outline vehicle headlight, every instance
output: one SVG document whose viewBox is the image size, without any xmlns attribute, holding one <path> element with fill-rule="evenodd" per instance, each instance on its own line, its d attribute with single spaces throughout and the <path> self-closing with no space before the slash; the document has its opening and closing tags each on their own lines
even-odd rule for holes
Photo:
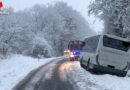
<svg viewBox="0 0 130 90">
<path fill-rule="evenodd" d="M 71 54 L 70 57 L 73 58 L 75 56 Z"/>
</svg>

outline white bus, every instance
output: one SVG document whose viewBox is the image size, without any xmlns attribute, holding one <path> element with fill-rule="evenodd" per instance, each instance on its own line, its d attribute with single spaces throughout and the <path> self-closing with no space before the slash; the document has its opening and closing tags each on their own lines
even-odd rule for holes
<svg viewBox="0 0 130 90">
<path fill-rule="evenodd" d="M 107 34 L 105 35 L 101 35 L 99 38 L 99 40 L 96 51 L 95 53 L 88 53 L 87 50 L 87 43 L 86 41 L 84 48 L 83 46 L 82 54 L 82 58 L 80 62 L 80 64 L 81 66 L 89 71 L 92 71 L 98 73 L 107 73 L 121 76 L 125 76 L 130 67 L 130 41 L 124 38 L 119 37 L 111 35 L 107 35 Z"/>
</svg>

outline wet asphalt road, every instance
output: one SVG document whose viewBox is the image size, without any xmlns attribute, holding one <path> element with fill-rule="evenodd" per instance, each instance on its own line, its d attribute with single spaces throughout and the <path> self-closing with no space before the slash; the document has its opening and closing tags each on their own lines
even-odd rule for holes
<svg viewBox="0 0 130 90">
<path fill-rule="evenodd" d="M 65 76 L 68 77 L 66 80 L 63 80 L 61 77 L 63 76 L 59 73 L 61 73 L 60 69 L 64 63 L 74 63 L 66 59 L 65 60 L 55 61 L 50 62 L 42 66 L 36 70 L 33 71 L 23 80 L 15 87 L 14 88 L 13 90 L 75 90 L 73 85 L 71 83 L 74 81 L 70 81 L 69 76 Z M 63 68 L 62 72 L 63 74 L 66 73 Z"/>
</svg>

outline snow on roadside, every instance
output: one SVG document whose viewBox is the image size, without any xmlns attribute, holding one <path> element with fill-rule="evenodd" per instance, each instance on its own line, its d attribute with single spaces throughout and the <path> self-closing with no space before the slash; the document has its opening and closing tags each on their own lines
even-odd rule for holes
<svg viewBox="0 0 130 90">
<path fill-rule="evenodd" d="M 0 63 L 0 90 L 10 90 L 20 81 L 31 71 L 34 69 L 35 69 L 44 64 L 52 60 L 54 60 L 54 58 L 44 59 L 35 59 L 33 58 L 20 55 L 16 55 L 10 58 L 11 59 L 1 60 Z"/>
<path fill-rule="evenodd" d="M 79 62 L 74 62 L 72 65 L 72 66 L 69 71 L 71 79 L 75 81 L 75 87 L 76 85 L 79 89 L 80 90 L 130 90 L 130 77 L 120 77 L 112 75 L 104 74 L 106 75 L 96 75 L 92 74 L 85 70 L 81 68 Z"/>
</svg>

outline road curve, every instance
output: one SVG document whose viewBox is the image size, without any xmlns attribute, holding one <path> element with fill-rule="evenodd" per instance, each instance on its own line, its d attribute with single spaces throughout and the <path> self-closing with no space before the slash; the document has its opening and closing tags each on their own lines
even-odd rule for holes
<svg viewBox="0 0 130 90">
<path fill-rule="evenodd" d="M 72 63 L 71 61 L 67 60 L 55 60 L 57 61 L 52 61 L 42 66 L 36 70 L 32 71 L 26 78 L 17 85 L 16 86 L 13 90 L 75 90 L 73 85 L 71 83 L 74 81 L 70 81 L 69 76 L 65 76 L 67 77 L 64 81 L 63 78 L 60 78 L 64 76 L 63 74 L 66 74 L 67 75 L 64 69 L 63 68 L 62 73 L 61 75 L 61 71 L 60 71 L 63 64 L 66 63 Z"/>
</svg>

